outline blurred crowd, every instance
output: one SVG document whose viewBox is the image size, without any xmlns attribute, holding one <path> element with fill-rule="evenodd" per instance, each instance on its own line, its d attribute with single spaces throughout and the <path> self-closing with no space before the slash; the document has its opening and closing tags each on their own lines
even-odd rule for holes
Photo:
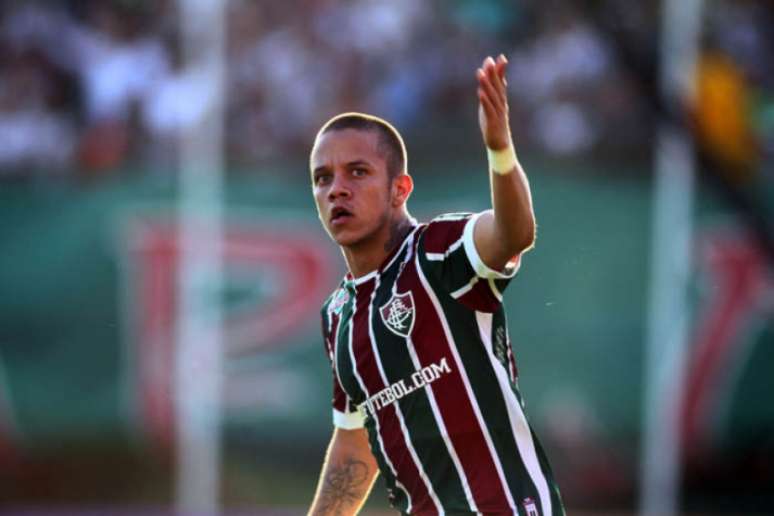
<svg viewBox="0 0 774 516">
<path fill-rule="evenodd" d="M 503 51 L 510 60 L 509 76 L 514 133 L 521 149 L 565 157 L 589 155 L 649 156 L 655 119 L 651 95 L 638 72 L 653 66 L 658 40 L 658 2 L 498 0 L 415 1 L 411 0 L 298 0 L 272 1 L 229 0 L 227 13 L 225 125 L 226 156 L 230 165 L 251 167 L 291 156 L 304 156 L 317 127 L 332 114 L 347 110 L 369 111 L 389 118 L 405 133 L 423 135 L 422 143 L 435 151 L 475 135 L 475 70 L 485 55 Z M 0 177 L 24 177 L 29 175 L 97 177 L 121 167 L 137 166 L 155 170 L 174 170 L 179 135 L 205 118 L 206 92 L 183 56 L 178 2 L 167 0 L 72 0 L 68 1 L 6 1 L 0 10 Z M 709 81 L 709 119 L 702 114 L 700 124 L 711 135 L 728 131 L 728 117 L 738 116 L 750 151 L 772 153 L 774 134 L 774 42 L 772 9 L 765 0 L 707 0 L 706 46 L 731 69 L 711 68 L 712 74 L 721 70 L 720 105 L 728 89 L 728 73 L 738 80 L 739 97 L 718 107 Z M 621 53 L 621 36 L 628 42 L 631 51 Z"/>
</svg>

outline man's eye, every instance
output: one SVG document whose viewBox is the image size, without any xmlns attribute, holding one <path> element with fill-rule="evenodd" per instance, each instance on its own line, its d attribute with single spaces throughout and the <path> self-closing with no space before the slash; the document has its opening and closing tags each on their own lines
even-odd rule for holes
<svg viewBox="0 0 774 516">
<path fill-rule="evenodd" d="M 330 175 L 326 174 L 322 174 L 315 177 L 315 184 L 317 185 L 326 184 L 330 179 Z"/>
<path fill-rule="evenodd" d="M 366 175 L 367 173 L 367 171 L 365 169 L 361 168 L 355 168 L 354 170 L 353 168 L 352 174 L 356 177 L 361 177 Z"/>
</svg>

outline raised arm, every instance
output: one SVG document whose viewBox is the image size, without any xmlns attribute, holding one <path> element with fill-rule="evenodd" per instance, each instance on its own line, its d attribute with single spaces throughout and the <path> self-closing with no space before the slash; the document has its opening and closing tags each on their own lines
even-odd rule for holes
<svg viewBox="0 0 774 516">
<path fill-rule="evenodd" d="M 376 462 L 369 448 L 366 429 L 347 430 L 336 428 L 331 440 L 309 516 L 343 516 L 356 514 L 365 501 L 378 471 Z"/>
<path fill-rule="evenodd" d="M 530 248 L 534 243 L 536 226 L 528 180 L 515 154 L 510 130 L 508 101 L 505 76 L 506 58 L 501 54 L 496 60 L 488 56 L 477 71 L 479 107 L 479 122 L 483 139 L 488 152 L 493 210 L 485 212 L 478 218 L 474 233 L 475 244 L 481 258 L 490 268 L 500 271 L 516 255 Z"/>
</svg>

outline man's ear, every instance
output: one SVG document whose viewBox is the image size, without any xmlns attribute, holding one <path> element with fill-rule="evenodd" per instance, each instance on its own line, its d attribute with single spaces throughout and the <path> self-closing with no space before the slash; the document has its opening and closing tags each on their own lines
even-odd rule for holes
<svg viewBox="0 0 774 516">
<path fill-rule="evenodd" d="M 402 173 L 393 180 L 392 191 L 392 203 L 394 207 L 398 207 L 406 203 L 413 189 L 413 181 L 410 175 L 406 173 Z"/>
</svg>

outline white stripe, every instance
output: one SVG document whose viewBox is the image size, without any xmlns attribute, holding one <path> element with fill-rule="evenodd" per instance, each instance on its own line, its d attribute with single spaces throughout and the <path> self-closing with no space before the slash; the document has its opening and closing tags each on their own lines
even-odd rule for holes
<svg viewBox="0 0 774 516">
<path fill-rule="evenodd" d="M 336 316 L 333 312 L 329 310 L 330 304 L 334 301 L 331 300 L 326 309 L 326 315 L 328 323 L 327 327 L 328 335 L 332 338 L 334 342 L 334 346 L 328 346 L 328 343 L 326 341 L 326 347 L 329 353 L 329 357 L 333 363 L 334 358 L 335 348 L 336 336 L 332 335 L 333 323 Z M 339 291 L 344 287 L 340 287 L 336 289 L 333 297 L 335 298 Z M 338 325 L 337 327 L 337 336 L 338 334 Z M 340 320 L 340 312 L 338 316 Z"/>
<path fill-rule="evenodd" d="M 471 511 L 480 514 L 475 503 L 472 493 L 470 489 L 469 482 L 456 452 L 451 442 L 449 433 L 441 416 L 434 393 L 432 386 L 428 384 L 426 391 L 430 405 L 440 432 L 456 470 L 459 476 Z M 415 368 L 418 372 L 423 367 L 416 354 L 415 347 L 412 340 L 408 337 L 407 342 L 410 355 Z"/>
<path fill-rule="evenodd" d="M 507 349 L 508 353 L 507 359 L 508 361 L 508 368 L 511 381 L 515 383 L 517 378 L 515 366 L 515 360 L 511 346 L 509 345 Z M 507 335 L 505 339 L 508 339 Z"/>
<path fill-rule="evenodd" d="M 470 488 L 468 480 L 453 444 L 450 439 L 449 434 L 439 410 L 432 386 L 427 384 L 426 393 L 438 427 L 447 449 L 458 473 L 460 479 L 471 511 L 478 513 L 478 510 Z M 407 339 L 407 347 L 415 369 L 419 372 L 423 367 L 417 355 L 413 341 L 409 336 Z M 393 296 L 397 294 L 397 280 L 393 283 L 392 292 Z M 419 266 L 417 261 L 417 267 Z"/>
<path fill-rule="evenodd" d="M 382 454 L 392 473 L 397 485 L 406 495 L 408 502 L 407 513 L 410 513 L 413 505 L 410 493 L 408 491 L 398 479 L 396 470 L 386 451 L 382 437 L 378 418 L 374 413 L 373 417 L 376 427 L 376 435 Z M 354 355 L 353 346 L 353 336 L 352 338 L 354 317 L 356 309 L 356 294 L 353 308 L 353 312 L 349 322 L 349 330 L 348 349 L 352 365 L 353 372 L 365 396 L 368 397 L 368 392 L 362 379 L 357 370 L 357 362 Z M 371 316 L 369 307 L 369 318 Z"/>
<path fill-rule="evenodd" d="M 471 290 L 479 279 L 478 276 L 474 276 L 470 282 L 459 289 L 452 292 L 450 294 L 452 298 L 457 299 L 465 294 Z"/>
<path fill-rule="evenodd" d="M 466 224 L 463 232 L 464 248 L 469 261 L 478 276 L 485 278 L 505 279 L 512 278 L 516 273 L 520 267 L 521 261 L 521 254 L 517 255 L 515 262 L 509 262 L 506 266 L 503 271 L 495 271 L 485 264 L 481 258 L 475 244 L 474 234 L 475 224 L 483 212 L 472 216 Z"/>
<path fill-rule="evenodd" d="M 327 326 L 327 335 L 323 332 L 323 336 L 325 343 L 325 350 L 332 365 L 333 365 L 333 351 L 330 345 L 330 337 L 332 325 L 332 319 L 329 315 L 328 318 L 329 323 Z"/>
<path fill-rule="evenodd" d="M 459 248 L 464 244 L 464 237 L 465 236 L 461 237 L 450 246 L 447 249 L 444 253 L 425 253 L 426 258 L 431 261 L 441 261 L 445 260 L 448 256 Z"/>
<path fill-rule="evenodd" d="M 496 285 L 494 281 L 494 278 L 489 278 L 488 281 L 489 286 L 493 294 L 500 303 L 502 303 L 503 299 L 502 295 Z"/>
<path fill-rule="evenodd" d="M 368 281 L 377 275 L 378 271 L 378 269 L 377 269 L 357 278 L 353 278 L 352 282 L 356 285 L 360 285 Z"/>
<path fill-rule="evenodd" d="M 423 286 L 435 309 L 444 331 L 445 337 L 457 366 L 467 394 L 475 414 L 481 431 L 485 439 L 492 460 L 496 468 L 503 490 L 506 496 L 510 507 L 516 515 L 518 513 L 500 461 L 493 444 L 489 430 L 482 416 L 476 399 L 474 395 L 467 375 L 443 311 L 437 297 L 428 282 L 417 258 L 415 261 L 418 275 Z"/>
<path fill-rule="evenodd" d="M 472 214 L 468 212 L 461 212 L 459 213 L 448 213 L 440 215 L 434 218 L 431 222 L 456 221 L 463 220 Z"/>
<path fill-rule="evenodd" d="M 520 403 L 511 388 L 505 370 L 501 364 L 495 360 L 491 339 L 492 314 L 484 313 L 476 311 L 476 315 L 480 336 L 486 347 L 490 361 L 497 377 L 498 383 L 506 403 L 507 412 L 513 432 L 516 444 L 525 466 L 539 494 L 543 516 L 551 516 L 552 512 L 551 498 L 547 482 L 540 465 L 530 429 L 523 412 Z"/>
<path fill-rule="evenodd" d="M 399 404 L 393 404 L 395 409 L 406 446 L 422 479 L 439 515 L 445 514 L 444 509 L 427 475 L 411 442 L 411 438 Z M 379 351 L 376 347 L 376 339 L 374 335 L 373 320 L 373 313 L 374 301 L 381 277 L 378 277 L 374 286 L 374 290 L 371 294 L 371 299 L 368 304 L 368 335 L 374 355 L 374 359 L 385 387 L 390 385 L 379 357 Z M 371 414 L 378 424 L 379 419 L 376 414 Z M 405 512 L 411 513 L 411 508 Z"/>
</svg>

